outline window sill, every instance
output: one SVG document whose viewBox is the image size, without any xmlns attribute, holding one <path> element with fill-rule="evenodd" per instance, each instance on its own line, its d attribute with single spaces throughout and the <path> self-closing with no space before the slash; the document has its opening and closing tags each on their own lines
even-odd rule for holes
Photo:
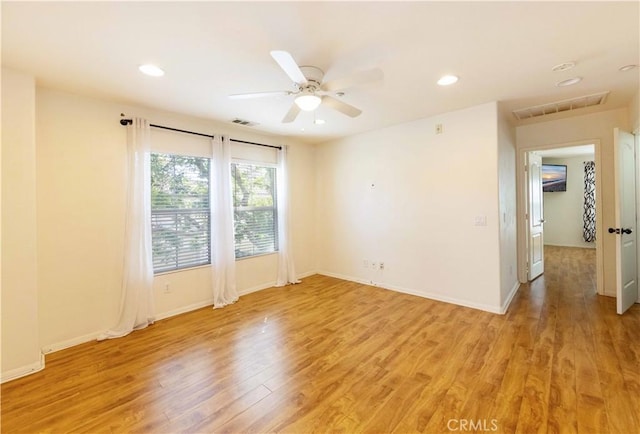
<svg viewBox="0 0 640 434">
<path fill-rule="evenodd" d="M 154 277 L 159 276 L 177 273 L 190 271 L 203 268 L 210 268 L 212 264 L 203 264 L 205 265 L 200 265 L 192 267 L 176 269 L 177 270 L 171 270 L 154 273 Z"/>
<path fill-rule="evenodd" d="M 250 256 L 240 257 L 242 258 L 235 258 L 236 262 L 251 259 L 267 256 L 272 255 L 276 255 L 280 252 L 276 251 L 275 252 L 271 252 L 258 254 Z"/>
</svg>

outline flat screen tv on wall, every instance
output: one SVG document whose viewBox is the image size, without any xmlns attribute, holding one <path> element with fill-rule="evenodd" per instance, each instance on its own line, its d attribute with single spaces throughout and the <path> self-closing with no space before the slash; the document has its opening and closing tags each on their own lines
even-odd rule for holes
<svg viewBox="0 0 640 434">
<path fill-rule="evenodd" d="M 542 180 L 543 192 L 562 192 L 566 191 L 567 173 L 567 165 L 542 164 Z"/>
</svg>

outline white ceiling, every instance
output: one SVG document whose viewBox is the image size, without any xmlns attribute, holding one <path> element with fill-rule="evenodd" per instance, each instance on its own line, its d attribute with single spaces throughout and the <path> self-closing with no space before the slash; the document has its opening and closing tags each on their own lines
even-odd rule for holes
<svg viewBox="0 0 640 434">
<path fill-rule="evenodd" d="M 510 110 L 610 90 L 606 105 L 538 118 L 534 121 L 627 106 L 638 89 L 640 68 L 625 72 L 617 70 L 623 65 L 639 63 L 639 2 L 178 2 L 2 2 L 2 65 L 34 75 L 40 85 L 122 102 L 157 108 L 225 122 L 237 117 L 261 124 L 252 129 L 316 142 L 366 131 L 492 101 L 502 101 L 505 109 Z M 325 125 L 313 125 L 313 114 L 303 112 L 293 124 L 280 123 L 291 103 L 292 96 L 230 101 L 227 96 L 234 93 L 291 89 L 291 82 L 269 55 L 274 48 L 289 51 L 300 65 L 313 65 L 325 70 L 327 80 L 377 66 L 384 71 L 385 81 L 347 90 L 342 100 L 363 109 L 363 114 L 354 120 L 323 106 L 316 114 L 327 121 Z M 138 73 L 137 65 L 153 62 L 167 71 L 163 78 L 150 78 Z M 446 72 L 461 76 L 458 84 L 440 88 L 435 81 Z M 585 78 L 577 85 L 560 89 L 554 83 L 576 75 Z M 553 66 L 566 61 L 576 61 L 575 69 L 564 72 L 551 72 Z"/>
</svg>

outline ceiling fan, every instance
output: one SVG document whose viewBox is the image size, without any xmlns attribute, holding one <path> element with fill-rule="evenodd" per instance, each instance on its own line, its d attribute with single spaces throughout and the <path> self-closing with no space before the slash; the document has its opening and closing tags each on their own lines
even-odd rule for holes
<svg viewBox="0 0 640 434">
<path fill-rule="evenodd" d="M 357 117 L 363 112 L 359 109 L 329 95 L 334 92 L 341 97 L 340 91 L 347 88 L 383 79 L 383 72 L 377 68 L 361 71 L 347 77 L 323 83 L 324 73 L 321 69 L 314 66 L 298 66 L 290 53 L 280 50 L 273 50 L 270 54 L 287 75 L 294 83 L 295 91 L 271 91 L 228 95 L 232 99 L 245 99 L 283 95 L 295 95 L 294 103 L 281 122 L 286 123 L 293 122 L 301 111 L 312 111 L 322 104 L 351 117 Z"/>
</svg>

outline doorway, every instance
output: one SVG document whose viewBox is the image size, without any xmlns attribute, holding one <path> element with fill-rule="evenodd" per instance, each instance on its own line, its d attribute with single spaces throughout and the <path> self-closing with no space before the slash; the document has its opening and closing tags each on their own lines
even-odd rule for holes
<svg viewBox="0 0 640 434">
<path fill-rule="evenodd" d="M 531 261 L 533 249 L 537 248 L 536 237 L 541 237 L 536 231 L 531 219 L 542 212 L 542 245 L 585 248 L 595 249 L 596 292 L 603 295 L 604 280 L 603 273 L 602 237 L 595 234 L 602 234 L 602 214 L 600 178 L 600 140 L 585 141 L 521 149 L 518 155 L 518 188 L 520 193 L 518 201 L 519 215 L 525 217 L 519 219 L 518 238 L 518 274 L 521 283 L 532 280 L 544 268 L 544 264 L 532 267 Z M 531 204 L 530 185 L 531 179 L 525 167 L 531 167 L 530 161 L 541 161 L 540 170 L 546 169 L 547 173 L 542 173 L 544 189 L 542 201 L 542 211 L 536 213 Z M 588 160 L 595 162 L 591 166 L 595 179 L 593 221 L 585 217 L 585 164 Z M 537 253 L 544 258 L 544 251 Z M 589 224 L 593 225 L 593 230 L 589 230 Z"/>
</svg>

